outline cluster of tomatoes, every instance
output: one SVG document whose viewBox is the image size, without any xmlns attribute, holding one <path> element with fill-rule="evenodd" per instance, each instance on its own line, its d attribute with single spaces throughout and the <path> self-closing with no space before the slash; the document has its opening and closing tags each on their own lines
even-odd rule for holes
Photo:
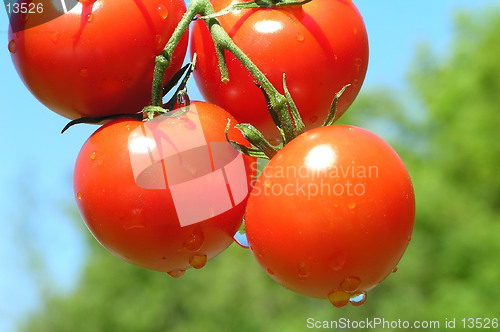
<svg viewBox="0 0 500 332">
<path fill-rule="evenodd" d="M 241 63 L 228 52 L 224 53 L 229 81 L 221 81 L 218 57 L 210 32 L 202 19 L 193 23 L 190 36 L 186 33 L 176 48 L 164 78 L 165 83 L 180 69 L 191 37 L 191 54 L 198 54 L 194 78 L 206 102 L 195 102 L 149 120 L 123 117 L 103 124 L 85 143 L 77 159 L 74 174 L 75 197 L 83 219 L 94 236 L 106 249 L 127 262 L 180 278 L 188 268 L 199 269 L 231 244 L 244 219 L 248 244 L 255 257 L 269 276 L 288 289 L 311 297 L 326 298 L 335 306 L 364 304 L 367 293 L 395 269 L 411 238 L 415 211 L 413 187 L 405 166 L 392 148 L 379 137 L 361 128 L 342 125 L 320 126 L 328 115 L 334 94 L 350 84 L 338 103 L 335 117 L 340 117 L 353 101 L 360 90 L 367 69 L 368 49 L 367 33 L 360 13 L 351 0 L 313 0 L 298 6 L 236 10 L 219 17 L 218 21 L 235 43 L 282 93 L 283 72 L 287 75 L 288 88 L 303 118 L 306 131 L 287 144 L 263 167 L 252 157 L 240 154 L 226 140 L 250 147 L 235 125 L 238 121 L 252 124 L 272 142 L 278 142 L 280 137 L 261 91 L 254 83 L 254 78 Z M 151 102 L 151 85 L 156 57 L 163 49 L 186 10 L 184 0 L 79 0 L 79 4 L 64 15 L 55 15 L 56 8 L 47 3 L 43 13 L 12 15 L 8 47 L 18 73 L 32 93 L 51 110 L 71 119 L 138 113 Z M 233 0 L 212 0 L 212 4 L 217 12 L 230 5 Z M 43 15 L 56 18 L 40 24 L 31 23 Z"/>
</svg>

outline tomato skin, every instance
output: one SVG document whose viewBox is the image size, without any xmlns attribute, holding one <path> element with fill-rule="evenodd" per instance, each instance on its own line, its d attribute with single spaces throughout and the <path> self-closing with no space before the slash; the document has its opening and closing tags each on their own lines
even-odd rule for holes
<svg viewBox="0 0 500 332">
<path fill-rule="evenodd" d="M 131 134 L 137 128 L 141 129 L 144 122 L 132 120 L 119 120 L 107 124 L 96 131 L 87 141 L 82 148 L 77 159 L 74 172 L 74 191 L 78 207 L 87 226 L 96 239 L 107 249 L 115 255 L 128 262 L 146 268 L 163 272 L 182 271 L 194 266 L 190 260 L 205 257 L 209 259 L 219 254 L 233 242 L 233 236 L 241 224 L 250 187 L 247 188 L 247 195 L 241 202 L 225 212 L 208 219 L 188 225 L 181 225 L 171 190 L 171 184 L 163 189 L 151 189 L 140 186 L 134 177 L 130 152 L 138 147 L 130 140 Z M 196 106 L 203 129 L 204 136 L 207 142 L 225 142 L 224 130 L 228 118 L 232 118 L 228 113 L 214 105 L 201 102 L 191 104 Z M 255 159 L 244 156 L 243 161 L 247 178 L 243 179 L 249 186 L 253 172 L 252 164 Z M 234 128 L 229 131 L 230 138 L 243 142 L 241 134 Z M 183 123 L 181 120 L 169 119 L 161 121 L 171 121 L 169 129 Z M 189 209 L 199 209 L 199 201 L 193 199 Z M 139 148 L 143 148 L 148 146 L 140 145 Z M 170 142 L 167 137 L 164 142 Z M 191 197 L 184 197 L 189 201 Z M 197 190 L 204 188 L 198 186 Z"/>
<path fill-rule="evenodd" d="M 154 62 L 155 56 L 160 54 L 186 9 L 183 0 L 143 0 L 125 1 L 98 0 L 82 2 L 69 12 L 45 23 L 37 25 L 34 21 L 54 16 L 55 8 L 51 7 L 52 2 L 44 2 L 43 13 L 29 14 L 27 23 L 23 21 L 23 15 L 13 15 L 11 21 L 18 31 L 14 33 L 10 26 L 8 38 L 12 61 L 19 75 L 27 87 L 38 100 L 51 110 L 70 119 L 91 116 L 102 116 L 120 113 L 134 113 L 150 104 Z M 181 41 L 174 54 L 171 66 L 166 70 L 165 82 L 181 67 L 187 48 L 188 36 L 186 35 Z M 23 24 L 35 25 L 28 29 L 23 29 Z"/>
<path fill-rule="evenodd" d="M 334 96 L 344 85 L 351 84 L 340 100 L 337 114 L 337 118 L 343 114 L 357 96 L 365 77 L 368 61 L 368 38 L 362 17 L 352 1 L 338 0 L 316 0 L 299 7 L 291 7 L 283 9 L 259 9 L 241 10 L 219 17 L 220 24 L 226 30 L 237 46 L 241 48 L 279 91 L 283 93 L 283 73 L 286 73 L 287 85 L 308 129 L 320 126 L 326 117 Z M 193 25 L 191 37 L 191 54 L 197 53 L 197 67 L 194 74 L 198 87 L 206 100 L 224 108 L 241 122 L 253 124 L 269 138 L 277 138 L 279 135 L 269 115 L 262 92 L 255 86 L 254 79 L 243 66 L 229 52 L 225 53 L 229 76 L 229 82 L 225 83 L 221 82 L 215 48 L 204 23 L 199 21 Z M 215 0 L 211 2 L 217 12 L 233 2 L 246 2 L 243 0 Z"/>
<path fill-rule="evenodd" d="M 406 168 L 394 150 L 379 137 L 363 129 L 351 126 L 337 125 L 314 129 L 301 135 L 283 148 L 269 163 L 261 174 L 249 198 L 245 218 L 246 231 L 251 250 L 260 264 L 274 280 L 289 289 L 311 297 L 324 298 L 336 291 L 351 293 L 366 291 L 374 287 L 389 275 L 402 256 L 411 238 L 415 213 L 415 204 L 413 187 Z M 324 171 L 312 176 L 308 172 L 316 168 Z"/>
</svg>

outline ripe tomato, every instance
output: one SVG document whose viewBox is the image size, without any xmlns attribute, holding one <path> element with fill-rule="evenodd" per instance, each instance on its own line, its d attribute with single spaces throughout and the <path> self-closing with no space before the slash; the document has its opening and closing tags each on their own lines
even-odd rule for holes
<svg viewBox="0 0 500 332">
<path fill-rule="evenodd" d="M 300 7 L 292 7 L 276 9 L 260 9 L 240 10 L 219 17 L 220 24 L 239 46 L 281 92 L 283 73 L 286 73 L 287 85 L 308 129 L 319 126 L 327 116 L 327 112 L 335 94 L 348 84 L 352 85 L 343 95 L 339 103 L 337 117 L 341 116 L 354 100 L 358 93 L 364 80 L 368 61 L 368 44 L 367 35 L 363 19 L 352 1 L 342 0 L 314 0 Z M 233 115 L 241 122 L 252 124 L 263 132 L 269 139 L 280 136 L 269 115 L 262 92 L 255 86 L 253 78 L 238 60 L 226 51 L 226 56 L 229 78 L 229 83 L 221 82 L 215 48 L 205 24 L 198 20 L 192 28 L 191 43 L 191 53 L 197 53 L 197 67 L 194 74 L 198 87 L 206 100 L 222 107 Z M 234 2 L 246 2 L 243 0 L 217 0 L 211 1 L 216 11 L 220 10 Z"/>
<path fill-rule="evenodd" d="M 95 132 L 84 145 L 77 159 L 74 174 L 74 188 L 77 204 L 84 220 L 90 231 L 105 248 L 125 261 L 149 269 L 168 272 L 173 276 L 180 276 L 188 267 L 201 268 L 207 260 L 217 255 L 232 243 L 234 235 L 241 224 L 253 172 L 252 167 L 253 158 L 241 155 L 226 142 L 224 132 L 228 117 L 235 120 L 221 108 L 207 103 L 197 102 L 191 105 L 187 114 L 179 116 L 160 116 L 148 122 L 129 120 L 120 120 L 106 124 Z M 233 128 L 229 131 L 230 138 L 244 142 L 240 132 Z"/>
<path fill-rule="evenodd" d="M 337 125 L 314 129 L 299 136 L 282 149 L 263 170 L 249 198 L 245 218 L 247 236 L 251 250 L 260 264 L 274 280 L 289 289 L 311 297 L 328 298 L 336 306 L 342 306 L 348 303 L 361 304 L 366 297 L 366 292 L 382 281 L 395 267 L 409 243 L 412 232 L 415 212 L 414 193 L 410 178 L 404 165 L 394 150 L 379 137 L 363 129 L 350 126 Z"/>
<path fill-rule="evenodd" d="M 153 72 L 155 56 L 161 52 L 186 9 L 183 0 L 144 0 L 124 1 L 102 0 L 81 1 L 66 14 L 56 13 L 62 9 L 54 7 L 55 1 L 43 1 L 42 12 L 12 15 L 8 38 L 11 56 L 16 69 L 24 83 L 37 99 L 54 112 L 71 119 L 88 116 L 101 116 L 119 113 L 134 113 L 150 103 Z M 165 76 L 165 82 L 180 68 L 185 57 L 188 39 L 186 35 L 175 52 L 172 63 Z M 22 0 L 22 3 L 32 1 Z"/>
</svg>

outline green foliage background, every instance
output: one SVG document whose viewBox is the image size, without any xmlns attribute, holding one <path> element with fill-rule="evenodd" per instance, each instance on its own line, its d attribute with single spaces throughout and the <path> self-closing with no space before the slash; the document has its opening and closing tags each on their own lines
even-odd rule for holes
<svg viewBox="0 0 500 332">
<path fill-rule="evenodd" d="M 414 183 L 417 202 L 417 216 L 412 241 L 399 266 L 399 270 L 370 293 L 364 307 L 335 309 L 326 301 L 306 298 L 286 290 L 276 284 L 261 270 L 249 252 L 234 245 L 199 271 L 188 271 L 182 279 L 174 280 L 166 275 L 137 268 L 117 259 L 100 247 L 94 239 L 88 236 L 90 254 L 77 288 L 71 294 L 46 296 L 44 308 L 27 319 L 22 330 L 39 332 L 80 331 L 307 331 L 306 320 L 310 317 L 319 320 L 337 320 L 342 317 L 360 321 L 375 317 L 409 321 L 438 320 L 443 324 L 446 319 L 476 317 L 500 318 L 500 262 L 499 258 L 500 248 L 500 148 L 498 127 L 500 123 L 500 11 L 488 11 L 480 15 L 462 14 L 456 20 L 456 37 L 447 57 L 438 57 L 423 44 L 410 71 L 411 90 L 409 94 L 384 88 L 364 90 L 342 121 L 372 130 L 384 137 L 393 145 L 407 165 Z"/>
</svg>

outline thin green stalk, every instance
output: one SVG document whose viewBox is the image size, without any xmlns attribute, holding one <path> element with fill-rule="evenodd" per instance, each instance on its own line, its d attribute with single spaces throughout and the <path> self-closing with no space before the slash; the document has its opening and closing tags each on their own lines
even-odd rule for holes
<svg viewBox="0 0 500 332">
<path fill-rule="evenodd" d="M 162 106 L 163 90 L 163 80 L 166 69 L 170 66 L 173 53 L 178 45 L 184 34 L 193 20 L 195 16 L 203 12 L 203 8 L 206 7 L 207 0 L 192 0 L 189 6 L 165 47 L 161 54 L 155 58 L 155 64 L 152 91 L 152 101 L 151 105 L 160 107 Z"/>
</svg>

